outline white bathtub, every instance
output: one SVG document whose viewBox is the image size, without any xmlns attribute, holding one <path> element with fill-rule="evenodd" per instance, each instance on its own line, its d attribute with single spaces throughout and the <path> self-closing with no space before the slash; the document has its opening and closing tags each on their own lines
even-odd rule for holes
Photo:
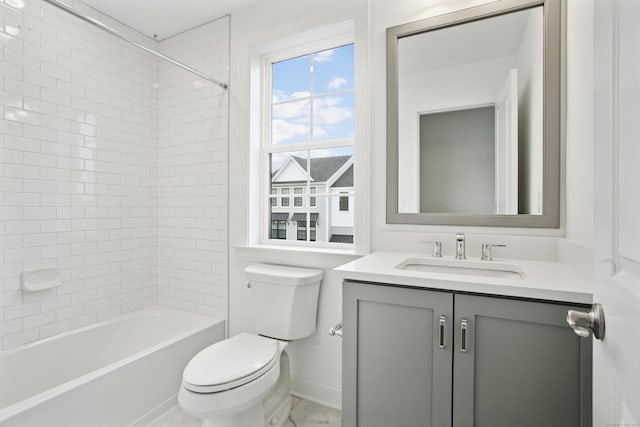
<svg viewBox="0 0 640 427">
<path fill-rule="evenodd" d="M 175 397 L 180 385 L 184 366 L 198 351 L 214 342 L 224 339 L 224 320 L 206 317 L 163 307 L 153 307 L 0 353 L 0 426 L 5 427 L 75 427 L 114 427 L 144 424 L 167 408 L 175 404 Z"/>
</svg>

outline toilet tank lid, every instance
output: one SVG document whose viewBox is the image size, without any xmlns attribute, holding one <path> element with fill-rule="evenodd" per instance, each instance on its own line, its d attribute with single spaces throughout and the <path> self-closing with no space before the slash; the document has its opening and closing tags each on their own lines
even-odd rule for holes
<svg viewBox="0 0 640 427">
<path fill-rule="evenodd" d="M 319 282 L 323 276 L 322 270 L 287 266 L 266 264 L 253 264 L 244 269 L 249 281 L 268 283 L 277 285 L 296 286 L 307 285 Z"/>
</svg>

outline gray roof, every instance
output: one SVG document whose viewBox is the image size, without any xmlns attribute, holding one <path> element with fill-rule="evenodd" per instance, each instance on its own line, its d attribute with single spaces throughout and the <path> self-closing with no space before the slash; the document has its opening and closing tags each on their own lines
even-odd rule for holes
<svg viewBox="0 0 640 427">
<path fill-rule="evenodd" d="M 337 172 L 352 156 L 333 156 L 335 157 L 314 158 L 310 159 L 311 179 L 317 182 L 325 182 Z M 306 171 L 307 169 L 307 159 L 295 156 L 290 156 Z M 280 170 L 273 172 L 273 177 L 278 171 Z"/>
<path fill-rule="evenodd" d="M 307 214 L 305 213 L 294 213 L 292 216 L 291 221 L 306 221 L 307 219 Z M 310 220 L 313 221 L 317 221 L 319 216 L 319 213 L 310 213 Z"/>
<path fill-rule="evenodd" d="M 348 235 L 333 234 L 330 238 L 330 242 L 337 243 L 348 243 L 352 244 L 353 242 L 353 235 Z"/>
<path fill-rule="evenodd" d="M 332 186 L 332 188 L 337 187 L 353 187 L 353 165 L 351 165 L 336 181 Z"/>
</svg>

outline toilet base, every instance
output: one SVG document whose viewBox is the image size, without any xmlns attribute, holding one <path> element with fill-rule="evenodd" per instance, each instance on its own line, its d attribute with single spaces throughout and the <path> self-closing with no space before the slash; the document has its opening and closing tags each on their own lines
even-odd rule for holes
<svg viewBox="0 0 640 427">
<path fill-rule="evenodd" d="M 283 427 L 290 415 L 292 399 L 290 393 L 290 373 L 289 358 L 287 352 L 283 351 L 280 357 L 280 374 L 278 381 L 263 402 L 265 417 L 265 425 L 269 427 Z"/>
</svg>

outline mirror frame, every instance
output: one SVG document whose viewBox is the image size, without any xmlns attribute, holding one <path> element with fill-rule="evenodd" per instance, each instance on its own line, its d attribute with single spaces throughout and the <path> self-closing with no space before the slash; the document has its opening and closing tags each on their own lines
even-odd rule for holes
<svg viewBox="0 0 640 427">
<path fill-rule="evenodd" d="M 454 225 L 459 226 L 521 227 L 532 228 L 560 228 L 561 166 L 561 162 L 564 158 L 563 148 L 564 144 L 565 82 L 563 58 L 565 41 L 564 30 L 564 0 L 500 0 L 494 2 L 388 28 L 386 32 L 387 66 L 387 178 L 386 223 L 392 224 Z M 442 213 L 398 213 L 398 163 L 399 135 L 398 42 L 401 38 L 508 13 L 531 8 L 543 5 L 543 62 L 544 66 L 543 75 L 544 82 L 543 103 L 543 208 L 542 215 L 521 214 L 517 215 L 497 215 Z"/>
</svg>

